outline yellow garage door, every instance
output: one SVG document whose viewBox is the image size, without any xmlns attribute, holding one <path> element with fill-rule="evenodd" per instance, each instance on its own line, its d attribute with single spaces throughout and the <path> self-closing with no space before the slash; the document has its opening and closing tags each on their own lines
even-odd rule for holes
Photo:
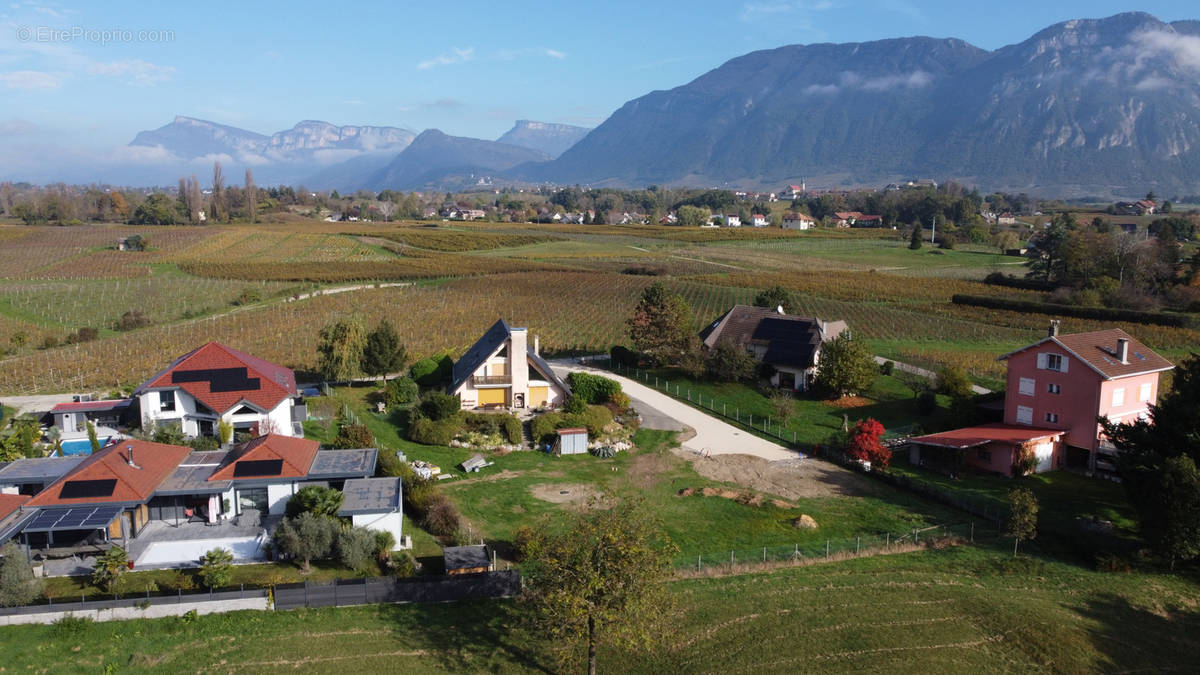
<svg viewBox="0 0 1200 675">
<path fill-rule="evenodd" d="M 528 407 L 538 407 L 546 405 L 548 401 L 548 387 L 542 386 L 539 387 L 535 386 L 529 388 L 528 401 Z"/>
<path fill-rule="evenodd" d="M 480 406 L 491 405 L 505 405 L 506 401 L 505 388 L 495 388 L 493 389 L 482 389 L 478 390 L 478 402 Z"/>
</svg>

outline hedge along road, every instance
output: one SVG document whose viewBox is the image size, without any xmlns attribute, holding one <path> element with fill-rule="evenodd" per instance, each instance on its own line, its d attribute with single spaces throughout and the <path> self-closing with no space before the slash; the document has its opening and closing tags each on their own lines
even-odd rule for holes
<svg viewBox="0 0 1200 675">
<path fill-rule="evenodd" d="M 635 381 L 604 370 L 584 366 L 573 360 L 554 360 L 549 363 L 560 374 L 577 371 L 587 372 L 618 381 L 643 418 L 643 424 L 649 428 L 679 430 L 685 425 L 695 430 L 695 436 L 682 442 L 682 448 L 701 455 L 742 454 L 754 456 L 771 461 L 797 459 L 797 453 L 726 423 L 699 410 Z"/>
</svg>

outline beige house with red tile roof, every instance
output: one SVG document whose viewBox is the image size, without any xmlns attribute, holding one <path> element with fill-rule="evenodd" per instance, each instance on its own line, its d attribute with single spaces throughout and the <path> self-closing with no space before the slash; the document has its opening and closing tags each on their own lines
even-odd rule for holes
<svg viewBox="0 0 1200 675">
<path fill-rule="evenodd" d="M 186 437 L 216 436 L 219 421 L 224 420 L 232 424 L 235 430 L 255 436 L 270 433 L 301 437 L 300 423 L 304 418 L 304 409 L 299 398 L 293 371 L 215 342 L 210 342 L 181 357 L 141 385 L 133 394 L 138 400 L 143 428 L 166 424 L 178 424 Z"/>
</svg>

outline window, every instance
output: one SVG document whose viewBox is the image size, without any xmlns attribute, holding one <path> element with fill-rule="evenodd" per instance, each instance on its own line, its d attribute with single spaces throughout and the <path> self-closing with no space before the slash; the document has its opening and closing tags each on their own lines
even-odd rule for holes
<svg viewBox="0 0 1200 675">
<path fill-rule="evenodd" d="M 978 452 L 978 458 L 982 461 L 991 462 L 991 453 L 989 450 L 981 449 Z"/>
<path fill-rule="evenodd" d="M 1045 415 L 1045 421 L 1049 423 L 1057 423 L 1059 419 L 1059 415 L 1056 413 L 1047 412 Z"/>
<path fill-rule="evenodd" d="M 1047 354 L 1047 369 L 1057 371 L 1063 371 L 1063 356 L 1056 354 Z"/>
<path fill-rule="evenodd" d="M 1112 407 L 1120 407 L 1124 405 L 1125 401 L 1125 388 L 1118 388 L 1113 390 L 1112 395 Z"/>
<path fill-rule="evenodd" d="M 1143 403 L 1150 402 L 1152 397 L 1152 383 L 1145 383 L 1140 385 L 1138 401 Z"/>
<path fill-rule="evenodd" d="M 1056 395 L 1061 393 L 1061 388 L 1059 384 L 1055 383 L 1049 383 L 1047 389 L 1048 393 L 1052 394 L 1056 394 Z"/>
<path fill-rule="evenodd" d="M 1036 383 L 1034 379 L 1030 378 L 1020 378 L 1019 385 L 1019 393 L 1023 395 L 1033 396 L 1035 392 Z"/>
<path fill-rule="evenodd" d="M 162 412 L 172 412 L 176 410 L 175 395 L 173 391 L 168 391 L 164 392 L 159 392 L 160 410 Z"/>
<path fill-rule="evenodd" d="M 1032 425 L 1033 411 L 1032 407 L 1022 406 L 1017 407 L 1016 421 L 1021 424 Z"/>
</svg>

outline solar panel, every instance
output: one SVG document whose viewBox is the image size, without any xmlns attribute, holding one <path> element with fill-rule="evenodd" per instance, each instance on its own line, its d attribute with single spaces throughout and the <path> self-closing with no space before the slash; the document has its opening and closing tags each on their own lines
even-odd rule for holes
<svg viewBox="0 0 1200 675">
<path fill-rule="evenodd" d="M 77 510 L 70 510 L 56 523 L 56 527 L 63 528 L 67 528 L 80 527 L 91 512 L 82 513 Z"/>
<path fill-rule="evenodd" d="M 282 459 L 277 459 L 273 460 L 253 460 L 239 461 L 235 463 L 233 476 L 236 478 L 240 477 L 263 476 L 277 476 L 281 474 L 283 461 Z"/>
<path fill-rule="evenodd" d="M 107 526 L 121 511 L 121 507 L 102 507 L 94 510 L 83 522 L 84 528 L 100 527 Z"/>
<path fill-rule="evenodd" d="M 27 528 L 48 528 L 53 526 L 62 515 L 63 511 L 40 512 L 30 524 Z"/>
<path fill-rule="evenodd" d="M 209 390 L 214 393 L 227 392 L 254 391 L 261 389 L 261 382 L 259 378 L 249 378 L 248 369 L 243 367 L 181 371 L 172 372 L 172 383 L 205 382 L 209 383 Z"/>
<path fill-rule="evenodd" d="M 116 485 L 116 479 L 101 479 L 97 480 L 76 480 L 66 481 L 63 485 L 59 496 L 63 499 L 88 498 L 111 497 Z"/>
</svg>

